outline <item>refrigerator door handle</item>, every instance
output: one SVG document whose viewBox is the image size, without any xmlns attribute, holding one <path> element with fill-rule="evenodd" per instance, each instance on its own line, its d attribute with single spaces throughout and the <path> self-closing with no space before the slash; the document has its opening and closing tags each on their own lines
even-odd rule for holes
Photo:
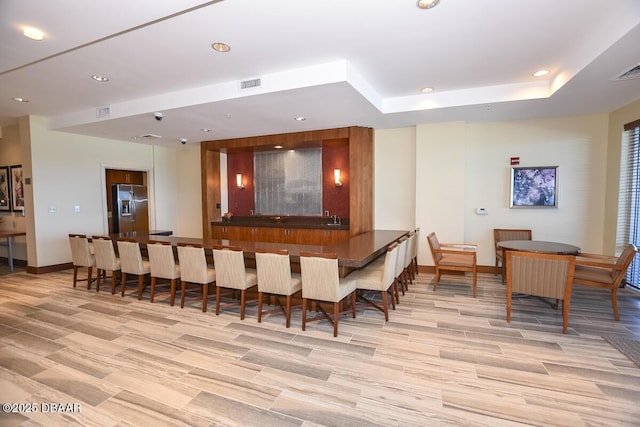
<svg viewBox="0 0 640 427">
<path fill-rule="evenodd" d="M 135 195 L 133 191 L 134 190 L 130 191 L 130 195 L 131 213 L 131 222 L 135 223 L 136 210 Z"/>
</svg>

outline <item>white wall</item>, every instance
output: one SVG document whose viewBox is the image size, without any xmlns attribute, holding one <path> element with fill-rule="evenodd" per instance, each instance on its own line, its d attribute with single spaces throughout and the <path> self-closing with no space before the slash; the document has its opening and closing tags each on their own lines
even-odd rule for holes
<svg viewBox="0 0 640 427">
<path fill-rule="evenodd" d="M 420 227 L 419 264 L 433 265 L 425 235 L 434 230 L 442 242 L 466 242 L 479 244 L 478 261 L 480 265 L 494 265 L 493 228 L 531 228 L 535 239 L 559 241 L 579 245 L 584 251 L 602 252 L 607 148 L 608 115 L 590 115 L 537 120 L 490 123 L 473 123 L 457 122 L 419 125 L 416 129 L 415 176 L 416 227 Z M 555 209 L 509 209 L 510 173 L 509 159 L 513 156 L 520 156 L 520 166 L 559 166 L 558 181 L 559 208 Z M 379 167 L 376 162 L 376 182 L 397 181 L 409 177 L 411 172 L 396 168 Z M 376 131 L 376 157 L 393 150 L 392 144 L 403 144 L 396 139 L 379 138 Z M 394 204 L 376 203 L 376 218 L 386 218 L 397 214 Z M 478 207 L 485 207 L 489 214 L 485 216 L 475 215 Z M 410 136 L 406 135 L 405 143 L 410 145 Z M 381 195 L 376 187 L 376 200 Z"/>
<path fill-rule="evenodd" d="M 23 164 L 28 165 L 24 176 L 32 178 L 32 184 L 25 189 L 27 216 L 33 218 L 32 225 L 28 225 L 28 262 L 30 267 L 55 265 L 69 262 L 71 258 L 67 235 L 71 233 L 96 234 L 107 234 L 104 175 L 104 168 L 115 168 L 147 171 L 150 197 L 150 219 L 152 228 L 176 230 L 178 222 L 183 223 L 176 202 L 183 186 L 190 188 L 186 193 L 199 195 L 199 172 L 194 186 L 192 174 L 180 174 L 178 168 L 180 157 L 177 153 L 183 147 L 169 148 L 49 131 L 43 118 L 33 116 L 22 120 L 20 132 L 25 134 L 27 140 L 28 150 L 23 146 Z M 192 222 L 193 212 L 197 212 L 197 224 L 201 223 L 201 205 L 184 207 L 186 219 L 184 223 Z M 80 205 L 80 213 L 74 213 L 74 205 Z M 56 213 L 48 213 L 49 207 L 55 207 Z"/>
<path fill-rule="evenodd" d="M 416 132 L 415 126 L 397 129 L 375 131 L 374 162 L 374 228 L 392 230 L 408 230 L 415 228 L 416 190 L 416 164 L 414 160 L 416 148 L 415 138 Z"/>
</svg>

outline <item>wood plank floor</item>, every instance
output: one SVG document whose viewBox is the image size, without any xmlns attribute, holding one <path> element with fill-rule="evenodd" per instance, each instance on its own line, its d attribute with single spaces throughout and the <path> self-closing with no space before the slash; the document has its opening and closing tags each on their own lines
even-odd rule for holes
<svg viewBox="0 0 640 427">
<path fill-rule="evenodd" d="M 342 317 L 337 338 L 333 338 L 329 322 L 309 323 L 306 333 L 300 330 L 300 310 L 293 312 L 291 329 L 285 329 L 283 315 L 271 315 L 258 324 L 255 305 L 248 306 L 246 319 L 241 322 L 237 311 L 228 310 L 216 317 L 213 311 L 202 313 L 200 299 L 189 300 L 184 309 L 169 306 L 167 294 L 157 296 L 153 305 L 146 296 L 139 302 L 132 291 L 125 297 L 87 290 L 84 284 L 73 290 L 71 270 L 37 276 L 19 272 L 0 276 L 0 393 L 2 402 L 34 403 L 38 412 L 0 413 L 0 426 L 74 425 L 111 426 L 454 426 L 514 426 L 518 425 L 603 426 L 640 425 L 640 369 L 603 339 L 608 333 L 640 340 L 640 294 L 624 288 L 619 294 L 621 322 L 613 320 L 608 292 L 575 287 L 567 336 L 561 333 L 562 311 L 553 309 L 537 298 L 516 299 L 510 325 L 505 321 L 505 289 L 496 275 L 479 274 L 478 297 L 471 298 L 470 277 L 445 276 L 434 294 L 431 275 L 420 274 L 386 324 L 378 310 L 359 310 L 357 318 Z M 70 413 L 50 413 L 52 403 L 69 405 Z"/>
</svg>

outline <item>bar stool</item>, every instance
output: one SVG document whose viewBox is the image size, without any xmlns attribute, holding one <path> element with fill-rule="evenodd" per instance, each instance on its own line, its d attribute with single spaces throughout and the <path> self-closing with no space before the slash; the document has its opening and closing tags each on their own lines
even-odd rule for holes
<svg viewBox="0 0 640 427">
<path fill-rule="evenodd" d="M 97 271 L 97 280 L 96 291 L 99 292 L 101 281 L 101 277 L 106 274 L 107 271 L 111 271 L 112 275 L 111 282 L 111 293 L 115 295 L 115 289 L 117 285 L 117 279 L 118 275 L 121 271 L 121 265 L 120 260 L 116 255 L 114 245 L 112 239 L 106 236 L 92 236 L 92 239 L 95 255 Z"/>
<path fill-rule="evenodd" d="M 209 267 L 206 258 L 205 249 L 200 244 L 178 243 L 177 247 L 179 264 L 180 262 L 181 300 L 180 308 L 184 308 L 186 288 L 187 284 L 199 284 L 202 288 L 202 311 L 206 312 L 209 293 L 209 284 L 216 282 L 216 270 Z"/>
<path fill-rule="evenodd" d="M 90 289 L 92 281 L 92 276 L 93 268 L 96 264 L 95 256 L 91 252 L 89 241 L 86 235 L 80 234 L 69 234 L 69 241 L 72 255 L 73 271 L 73 286 L 75 289 L 77 281 L 87 281 L 87 289 Z M 78 270 L 83 267 L 86 267 L 88 271 L 86 279 L 78 279 Z"/>
<path fill-rule="evenodd" d="M 257 274 L 255 269 L 245 269 L 244 256 L 242 249 L 238 247 L 217 245 L 213 247 L 214 265 L 216 269 L 216 315 L 219 315 L 221 303 L 221 288 L 240 290 L 240 318 L 244 321 L 245 314 L 246 290 L 258 285 Z M 229 303 L 224 306 L 235 305 L 238 303 Z"/>
<path fill-rule="evenodd" d="M 308 300 L 329 302 L 333 303 L 333 320 L 319 303 L 318 307 L 322 314 L 311 319 L 309 321 L 319 320 L 326 317 L 333 325 L 333 336 L 337 338 L 339 316 L 341 312 L 338 305 L 347 297 L 351 297 L 351 307 L 352 317 L 356 318 L 356 282 L 347 278 L 339 278 L 338 261 L 336 253 L 318 253 L 302 251 L 300 255 L 300 263 L 302 282 L 302 331 L 306 329 L 307 315 L 307 304 Z"/>
<path fill-rule="evenodd" d="M 176 264 L 173 249 L 170 242 L 149 240 L 147 244 L 147 249 L 150 265 L 151 286 L 150 293 L 150 302 L 153 303 L 154 299 L 157 280 L 158 278 L 170 280 L 170 306 L 174 305 L 177 281 L 180 281 L 180 266 Z"/>
<path fill-rule="evenodd" d="M 139 244 L 136 240 L 127 238 L 121 238 L 117 240 L 117 244 L 121 265 L 121 279 L 122 287 L 121 296 L 125 296 L 126 280 L 127 274 L 138 275 L 138 299 L 142 299 L 142 294 L 144 287 L 144 278 L 150 274 L 150 264 L 148 260 L 143 260 L 142 257 Z"/>
<path fill-rule="evenodd" d="M 258 322 L 260 323 L 262 319 L 262 315 L 281 310 L 284 311 L 286 318 L 286 328 L 290 328 L 291 301 L 292 295 L 301 291 L 302 285 L 300 274 L 291 272 L 290 258 L 287 250 L 273 250 L 257 248 L 255 252 L 258 287 Z M 263 312 L 262 307 L 264 293 L 276 295 L 276 301 L 279 306 L 279 309 Z M 279 296 L 286 296 L 286 306 L 282 307 Z"/>
</svg>

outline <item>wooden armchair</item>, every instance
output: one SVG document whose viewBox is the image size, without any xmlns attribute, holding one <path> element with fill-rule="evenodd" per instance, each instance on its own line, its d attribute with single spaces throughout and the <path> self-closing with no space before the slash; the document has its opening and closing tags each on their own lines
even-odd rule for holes
<svg viewBox="0 0 640 427">
<path fill-rule="evenodd" d="M 532 240 L 532 229 L 494 229 L 495 258 L 495 266 L 497 269 L 501 264 L 504 268 L 503 255 L 503 248 L 498 247 L 498 243 L 502 241 L 513 240 Z"/>
<path fill-rule="evenodd" d="M 625 276 L 627 270 L 638 250 L 635 245 L 629 244 L 624 250 L 619 257 L 608 256 L 595 254 L 583 253 L 576 257 L 576 264 L 573 284 L 589 286 L 611 290 L 611 297 L 614 315 L 616 320 L 619 321 L 619 315 L 617 303 L 617 290 L 622 280 Z"/>
<path fill-rule="evenodd" d="M 471 272 L 473 276 L 473 297 L 476 298 L 477 272 L 477 266 L 476 253 L 477 245 L 474 244 L 440 243 L 433 231 L 427 237 L 435 265 L 435 277 L 433 290 L 435 291 L 441 275 L 443 271 L 466 272 Z"/>
<path fill-rule="evenodd" d="M 556 300 L 556 305 L 559 300 L 563 300 L 563 333 L 567 334 L 572 285 L 575 271 L 575 261 L 574 256 L 512 251 L 507 251 L 505 261 L 507 284 L 506 300 L 507 306 L 507 322 L 510 322 L 513 292 L 545 298 L 551 298 Z"/>
</svg>

